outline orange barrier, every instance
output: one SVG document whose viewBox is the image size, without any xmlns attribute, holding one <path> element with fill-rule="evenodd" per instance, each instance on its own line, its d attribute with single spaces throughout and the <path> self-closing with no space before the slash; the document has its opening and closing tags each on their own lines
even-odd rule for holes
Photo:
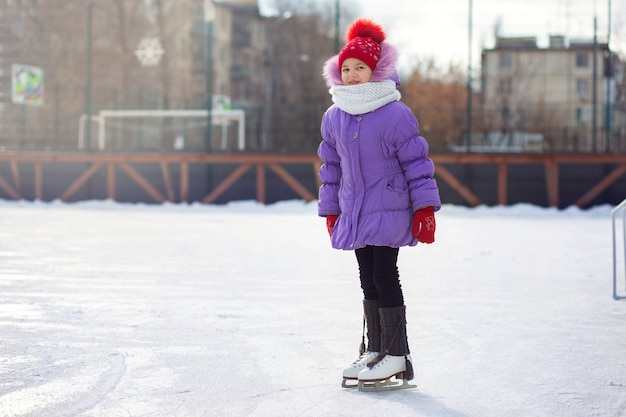
<svg viewBox="0 0 626 417">
<path fill-rule="evenodd" d="M 0 176 L 0 189 L 11 198 L 17 200 L 22 199 L 20 163 L 34 164 L 34 181 L 35 199 L 41 199 L 43 194 L 43 164 L 81 162 L 89 165 L 57 198 L 68 201 L 98 171 L 106 168 L 107 198 L 115 201 L 116 187 L 116 167 L 125 173 L 156 202 L 175 201 L 175 188 L 170 171 L 170 164 L 179 164 L 179 176 L 178 193 L 180 202 L 187 202 L 189 197 L 189 164 L 233 164 L 238 165 L 227 177 L 217 184 L 201 201 L 207 204 L 212 203 L 255 165 L 256 169 L 256 200 L 262 203 L 266 201 L 265 171 L 269 168 L 301 198 L 310 201 L 317 198 L 282 166 L 288 164 L 311 164 L 311 174 L 317 178 L 320 161 L 315 153 L 297 154 L 232 153 L 115 153 L 93 152 L 0 152 L 0 163 L 10 163 L 10 179 Z M 497 202 L 502 205 L 507 205 L 507 171 L 511 164 L 542 164 L 545 168 L 549 206 L 559 207 L 559 164 L 609 164 L 614 166 L 610 172 L 576 201 L 577 206 L 584 207 L 626 172 L 626 155 L 622 154 L 456 154 L 430 154 L 436 165 L 436 178 L 445 182 L 471 206 L 484 204 L 469 188 L 457 179 L 446 167 L 453 165 L 491 164 L 497 166 Z M 165 186 L 165 195 L 161 192 L 134 168 L 136 164 L 159 164 Z"/>
</svg>

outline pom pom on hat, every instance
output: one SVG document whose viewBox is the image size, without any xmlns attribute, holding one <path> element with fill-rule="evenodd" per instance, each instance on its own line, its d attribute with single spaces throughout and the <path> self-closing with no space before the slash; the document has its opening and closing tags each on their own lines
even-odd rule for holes
<svg viewBox="0 0 626 417">
<path fill-rule="evenodd" d="M 372 71 L 374 71 L 381 55 L 381 48 L 380 44 L 386 39 L 386 35 L 382 27 L 378 24 L 368 19 L 358 19 L 351 25 L 346 33 L 346 44 L 339 53 L 338 58 L 339 71 L 341 72 L 341 67 L 344 61 L 349 58 L 355 58 L 360 60 L 369 66 Z"/>
<path fill-rule="evenodd" d="M 349 42 L 355 38 L 360 37 L 367 37 L 371 38 L 375 41 L 380 44 L 386 39 L 386 35 L 383 29 L 380 25 L 369 19 L 361 18 L 353 22 L 349 28 L 346 33 L 346 42 Z"/>
</svg>

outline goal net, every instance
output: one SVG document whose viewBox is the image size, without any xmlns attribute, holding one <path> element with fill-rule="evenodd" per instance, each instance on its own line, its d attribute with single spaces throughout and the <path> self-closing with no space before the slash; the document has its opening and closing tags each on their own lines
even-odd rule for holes
<svg viewBox="0 0 626 417">
<path fill-rule="evenodd" d="M 100 150 L 143 151 L 182 151 L 245 150 L 246 145 L 245 134 L 245 112 L 239 109 L 231 110 L 214 109 L 211 113 L 211 129 L 207 133 L 208 114 L 207 110 L 103 110 L 89 119 L 86 115 L 81 116 L 79 123 L 78 149 L 96 148 Z"/>
</svg>

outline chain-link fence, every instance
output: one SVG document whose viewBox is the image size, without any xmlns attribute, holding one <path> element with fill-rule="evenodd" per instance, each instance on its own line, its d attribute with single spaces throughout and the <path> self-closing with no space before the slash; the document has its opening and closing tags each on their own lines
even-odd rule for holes
<svg viewBox="0 0 626 417">
<path fill-rule="evenodd" d="M 274 17 L 261 16 L 256 2 L 215 2 L 215 20 L 205 21 L 205 0 L 155 0 L 148 2 L 125 0 L 104 0 L 89 3 L 82 0 L 0 1 L 0 149 L 35 150 L 186 151 L 314 151 L 319 141 L 319 124 L 323 113 L 332 102 L 320 73 L 323 63 L 335 52 L 335 37 L 332 19 L 327 16 L 285 14 Z M 403 100 L 413 109 L 434 152 L 626 152 L 626 82 L 624 61 L 616 54 L 607 57 L 606 38 L 599 37 L 594 44 L 583 45 L 557 36 L 563 43 L 540 46 L 529 38 L 507 38 L 502 35 L 492 47 L 486 46 L 482 53 L 498 57 L 492 68 L 484 58 L 481 68 L 473 70 L 472 103 L 468 103 L 463 77 L 444 81 L 428 91 L 428 81 L 420 84 L 403 83 Z M 207 129 L 209 118 L 181 116 L 146 117 L 142 116 L 108 119 L 104 130 L 100 128 L 102 111 L 205 111 L 211 102 L 211 109 L 241 111 L 244 115 L 244 139 L 241 147 L 240 121 L 212 117 L 212 129 Z M 556 61 L 537 62 L 529 53 L 543 56 L 560 54 Z M 545 96 L 548 85 L 560 89 Z M 444 90 L 444 85 L 455 84 L 456 89 Z M 529 81 L 539 81 L 531 89 Z M 548 101 L 551 111 L 542 107 Z"/>
</svg>

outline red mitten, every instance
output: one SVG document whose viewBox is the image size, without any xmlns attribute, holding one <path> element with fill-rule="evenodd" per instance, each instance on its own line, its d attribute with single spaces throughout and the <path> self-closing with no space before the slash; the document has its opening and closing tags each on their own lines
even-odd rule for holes
<svg viewBox="0 0 626 417">
<path fill-rule="evenodd" d="M 417 238 L 419 242 L 429 244 L 434 242 L 434 236 L 436 225 L 433 207 L 427 207 L 417 210 L 414 214 L 412 229 L 412 235 Z"/>
<path fill-rule="evenodd" d="M 338 218 L 338 215 L 330 214 L 326 216 L 326 223 L 329 236 L 332 236 L 332 231 Z"/>
</svg>

